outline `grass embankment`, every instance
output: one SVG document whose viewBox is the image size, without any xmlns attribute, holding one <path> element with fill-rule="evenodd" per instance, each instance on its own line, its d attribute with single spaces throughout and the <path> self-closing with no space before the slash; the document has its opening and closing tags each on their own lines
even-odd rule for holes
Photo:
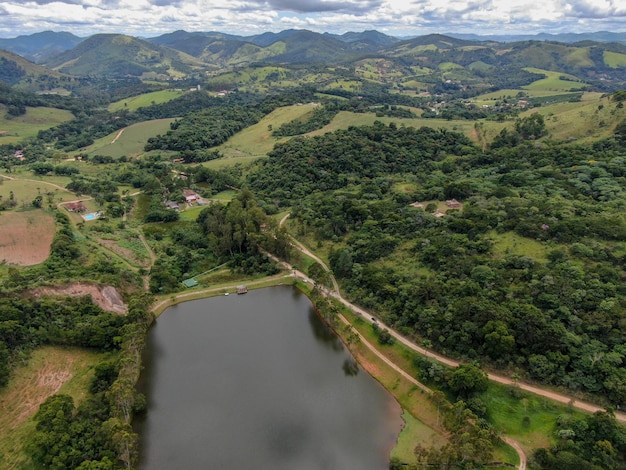
<svg viewBox="0 0 626 470">
<path fill-rule="evenodd" d="M 75 404 L 80 403 L 88 394 L 89 384 L 93 375 L 93 366 L 102 360 L 104 355 L 81 349 L 46 346 L 35 350 L 25 366 L 16 368 L 8 386 L 0 391 L 0 450 L 0 468 L 29 470 L 34 468 L 23 448 L 36 427 L 32 418 L 45 399 L 56 393 L 63 393 L 73 397 Z"/>
<path fill-rule="evenodd" d="M 222 295 L 229 294 L 236 294 L 236 289 L 232 285 L 245 285 L 249 290 L 280 285 L 290 285 L 294 283 L 294 278 L 285 272 L 282 272 L 276 275 L 268 277 L 262 276 L 245 278 L 240 276 L 227 279 L 222 278 L 220 281 L 214 281 L 210 286 L 201 284 L 197 287 L 193 288 L 167 296 L 167 295 L 157 297 L 152 309 L 153 313 L 158 317 L 168 308 L 179 303 Z M 217 276 L 221 276 L 219 275 L 224 272 L 217 272 Z"/>
</svg>

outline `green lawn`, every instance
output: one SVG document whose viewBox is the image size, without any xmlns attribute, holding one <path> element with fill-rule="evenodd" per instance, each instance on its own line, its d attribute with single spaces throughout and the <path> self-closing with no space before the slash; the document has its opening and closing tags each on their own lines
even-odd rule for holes
<svg viewBox="0 0 626 470">
<path fill-rule="evenodd" d="M 580 412 L 570 411 L 566 405 L 560 404 L 518 389 L 513 386 L 506 386 L 490 382 L 488 390 L 477 396 L 488 408 L 487 420 L 493 424 L 496 429 L 518 441 L 527 453 L 537 447 L 548 447 L 551 443 L 551 438 L 557 419 L 560 415 L 573 413 L 579 416 Z"/>
</svg>

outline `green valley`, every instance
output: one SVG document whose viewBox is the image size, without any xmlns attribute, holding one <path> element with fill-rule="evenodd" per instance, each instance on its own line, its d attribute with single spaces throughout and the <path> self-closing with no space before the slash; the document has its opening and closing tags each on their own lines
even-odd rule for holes
<svg viewBox="0 0 626 470">
<path fill-rule="evenodd" d="M 616 43 L 466 40 L 436 34 L 403 40 L 369 32 L 341 37 L 293 30 L 248 37 L 180 31 L 149 39 L 98 33 L 37 66 L 7 52 L 0 80 L 0 250 L 0 396 L 17 423 L 11 435 L 0 436 L 0 462 L 22 468 L 134 469 L 141 454 L 132 418 L 146 412 L 146 398 L 136 390 L 147 331 L 165 307 L 188 300 L 285 283 L 307 293 L 317 312 L 358 360 L 401 404 L 406 425 L 390 458 L 390 469 L 516 467 L 531 468 L 626 469 L 626 165 L 626 46 Z M 27 383 L 25 376 L 45 373 L 58 379 L 52 388 Z M 21 412 L 18 403 L 26 388 L 32 395 L 30 410 Z"/>
</svg>

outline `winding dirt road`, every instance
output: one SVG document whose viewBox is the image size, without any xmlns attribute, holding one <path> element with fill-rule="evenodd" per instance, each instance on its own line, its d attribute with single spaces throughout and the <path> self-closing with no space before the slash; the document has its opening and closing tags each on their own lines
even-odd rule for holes
<svg viewBox="0 0 626 470">
<path fill-rule="evenodd" d="M 424 356 L 435 360 L 450 367 L 457 367 L 462 363 L 419 346 L 403 336 L 392 328 L 385 324 L 373 314 L 351 303 L 341 296 L 339 289 L 334 277 L 331 271 L 330 275 L 333 282 L 334 292 L 327 292 L 350 309 L 361 314 L 365 320 L 371 323 L 375 322 L 387 329 L 394 338 L 412 350 Z M 488 373 L 488 378 L 495 382 L 507 385 L 516 385 L 521 389 L 537 395 L 545 397 L 561 403 L 567 404 L 584 411 L 593 413 L 597 411 L 603 411 L 605 408 L 590 403 L 575 399 L 574 397 L 558 393 L 525 383 L 513 380 L 509 378 L 498 374 Z M 291 237 L 295 247 L 318 262 L 322 267 L 330 272 L 329 269 L 323 261 L 300 243 Z M 626 413 L 620 412 L 615 412 L 616 419 L 621 422 L 626 423 Z M 286 214 L 281 220 L 279 225 L 282 226 L 290 214 Z M 303 277 L 307 278 L 303 273 L 299 273 Z"/>
</svg>

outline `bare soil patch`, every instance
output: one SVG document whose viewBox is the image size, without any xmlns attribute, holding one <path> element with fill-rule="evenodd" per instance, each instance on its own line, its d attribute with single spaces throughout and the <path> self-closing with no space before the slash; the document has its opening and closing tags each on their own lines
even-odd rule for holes
<svg viewBox="0 0 626 470">
<path fill-rule="evenodd" d="M 35 210 L 26 212 L 7 212 L 0 214 L 0 260 L 5 260 L 7 264 L 13 264 L 23 266 L 28 266 L 41 263 L 47 259 L 50 254 L 51 245 L 55 232 L 55 225 L 54 218 L 41 210 Z"/>
<path fill-rule="evenodd" d="M 114 287 L 108 286 L 100 286 L 84 283 L 74 283 L 64 287 L 44 287 L 36 289 L 31 293 L 36 296 L 49 295 L 84 296 L 89 295 L 94 303 L 104 310 L 120 314 L 127 314 L 127 306 L 123 301 L 119 293 Z"/>
</svg>

